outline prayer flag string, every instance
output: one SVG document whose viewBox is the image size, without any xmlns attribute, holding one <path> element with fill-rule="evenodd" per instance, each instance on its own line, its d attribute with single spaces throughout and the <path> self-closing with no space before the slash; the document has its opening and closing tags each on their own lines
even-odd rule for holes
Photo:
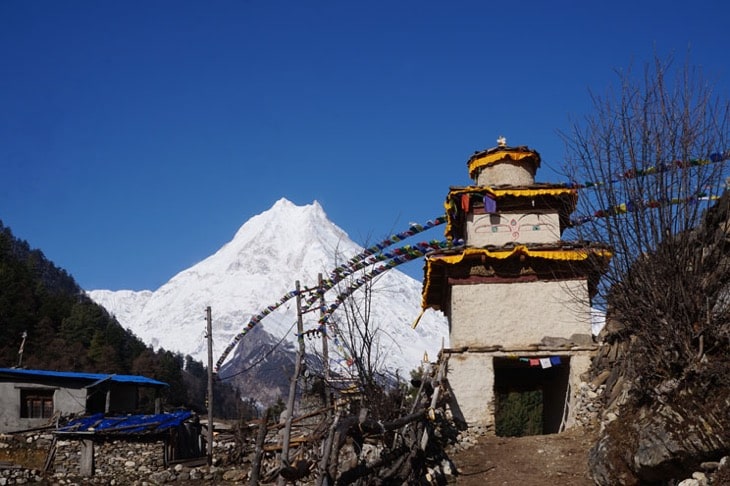
<svg viewBox="0 0 730 486">
<path fill-rule="evenodd" d="M 380 252 L 396 243 L 446 222 L 446 216 L 441 216 L 422 224 L 413 224 L 405 231 L 395 234 L 375 245 L 369 247 L 351 258 L 344 264 L 337 267 L 330 273 L 330 277 L 324 280 L 321 288 L 317 288 L 317 293 L 311 296 L 305 301 L 304 309 L 308 311 L 311 306 L 323 293 L 332 288 L 344 278 L 375 263 L 392 258 L 403 259 L 404 255 L 416 254 L 418 248 L 433 248 L 446 246 L 450 243 L 433 240 L 427 243 L 419 243 L 415 245 L 406 245 L 387 254 L 392 256 L 385 257 Z M 274 304 L 267 306 L 264 310 L 253 316 L 245 326 L 226 347 L 217 361 L 215 367 L 216 374 L 230 353 L 244 336 L 263 319 L 292 298 L 297 296 L 297 290 L 288 292 Z M 418 256 L 394 264 L 391 268 Z M 422 252 L 419 256 L 424 256 Z"/>
<path fill-rule="evenodd" d="M 448 222 L 449 218 L 444 215 L 428 221 L 423 225 L 413 224 L 406 231 L 392 235 L 388 238 L 364 250 L 333 270 L 315 294 L 306 299 L 304 307 L 307 311 L 323 293 L 331 289 L 344 278 L 379 262 L 387 261 L 362 277 L 358 278 L 343 292 L 337 296 L 335 303 L 323 310 L 323 315 L 319 321 L 320 327 L 317 331 L 326 335 L 325 324 L 336 308 L 357 289 L 376 276 L 398 265 L 422 256 L 434 249 L 461 245 L 461 241 L 449 242 L 440 242 L 436 240 L 404 246 L 389 252 L 382 252 L 385 248 L 434 227 Z M 564 184 L 565 188 L 578 189 L 594 188 L 634 178 L 657 174 L 675 169 L 685 169 L 723 162 L 730 159 L 730 149 L 720 153 L 711 153 L 708 158 L 662 163 L 641 169 L 631 169 L 621 174 L 617 174 L 608 181 L 589 181 L 581 183 L 570 181 Z M 631 201 L 598 211 L 591 215 L 574 218 L 570 220 L 572 227 L 584 224 L 597 218 L 616 216 L 641 209 L 658 207 L 667 204 L 678 204 L 703 200 L 715 200 L 719 197 L 700 194 L 693 197 L 663 201 Z M 260 321 L 292 298 L 297 296 L 297 291 L 290 291 L 279 300 L 251 318 L 247 324 L 234 338 L 225 349 L 216 363 L 216 372 L 239 341 Z M 484 198 L 484 206 L 490 212 L 495 212 L 496 208 L 494 198 Z M 447 212 L 457 210 L 453 201 L 447 201 L 446 206 Z M 470 205 L 469 198 L 462 198 L 459 203 L 462 207 Z"/>
<path fill-rule="evenodd" d="M 696 195 L 685 198 L 674 198 L 667 200 L 652 200 L 646 201 L 638 200 L 634 200 L 612 206 L 606 209 L 601 209 L 596 211 L 590 215 L 578 216 L 570 219 L 570 227 L 576 227 L 598 219 L 617 216 L 646 209 L 652 209 L 675 204 L 688 204 L 696 203 L 700 201 L 711 201 L 718 200 L 721 196 L 711 195 L 703 192 Z"/>
<path fill-rule="evenodd" d="M 594 188 L 624 181 L 630 179 L 662 173 L 677 169 L 685 169 L 723 162 L 730 159 L 730 150 L 725 150 L 723 153 L 717 152 L 711 154 L 706 158 L 691 159 L 686 161 L 678 160 L 670 162 L 662 162 L 653 166 L 637 169 L 630 169 L 622 173 L 616 173 L 607 181 L 588 181 L 581 183 L 574 181 L 568 181 L 565 185 L 571 188 L 579 189 Z"/>
<path fill-rule="evenodd" d="M 380 255 L 373 263 L 384 260 L 388 260 L 385 264 L 379 265 L 369 272 L 351 282 L 349 286 L 335 298 L 335 302 L 327 307 L 322 309 L 323 313 L 319 320 L 320 327 L 325 324 L 340 304 L 346 300 L 356 290 L 380 274 L 401 264 L 426 255 L 429 251 L 455 246 L 450 242 L 433 240 L 430 242 L 424 242 L 413 245 L 407 245 L 391 252 Z"/>
</svg>

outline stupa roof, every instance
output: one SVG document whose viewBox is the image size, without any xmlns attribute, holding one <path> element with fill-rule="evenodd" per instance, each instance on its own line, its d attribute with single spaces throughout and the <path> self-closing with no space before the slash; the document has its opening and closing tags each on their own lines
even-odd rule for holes
<svg viewBox="0 0 730 486">
<path fill-rule="evenodd" d="M 452 279 L 478 280 L 482 279 L 499 280 L 503 279 L 518 280 L 538 280 L 543 273 L 550 278 L 587 276 L 593 287 L 597 282 L 598 275 L 605 269 L 613 255 L 612 251 L 608 246 L 594 243 L 578 243 L 560 242 L 556 244 L 510 244 L 500 247 L 491 246 L 482 248 L 459 248 L 440 250 L 429 254 L 425 260 L 422 300 L 422 307 L 441 309 Z"/>
<path fill-rule="evenodd" d="M 504 146 L 499 146 L 479 151 L 474 153 L 467 162 L 470 177 L 474 179 L 478 171 L 488 166 L 503 162 L 519 162 L 532 164 L 534 173 L 540 165 L 540 156 L 538 152 L 525 146 L 512 147 Z"/>
</svg>

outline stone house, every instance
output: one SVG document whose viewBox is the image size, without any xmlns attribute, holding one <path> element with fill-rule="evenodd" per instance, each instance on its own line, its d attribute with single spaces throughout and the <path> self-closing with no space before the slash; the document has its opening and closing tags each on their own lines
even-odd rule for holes
<svg viewBox="0 0 730 486">
<path fill-rule="evenodd" d="M 566 185 L 535 183 L 534 176 L 540 164 L 539 153 L 526 147 L 508 147 L 501 138 L 499 146 L 476 153 L 466 162 L 474 185 L 450 188 L 445 204 L 447 215 L 446 236 L 455 246 L 428 254 L 424 262 L 423 307 L 441 310 L 449 320 L 450 347 L 443 350 L 441 358 L 447 363 L 447 377 L 454 400 L 452 407 L 455 417 L 470 426 L 493 432 L 500 409 L 500 398 L 509 392 L 538 392 L 542 398 L 542 433 L 554 433 L 574 424 L 578 386 L 597 347 L 591 336 L 591 302 L 601 273 L 611 258 L 611 251 L 603 245 L 571 243 L 560 240 L 577 202 L 577 190 Z"/>
<path fill-rule="evenodd" d="M 40 427 L 48 424 L 56 416 L 82 415 L 97 413 L 127 413 L 137 411 L 139 407 L 140 390 L 145 388 L 157 391 L 168 384 L 142 376 L 5 368 L 0 368 L 0 434 Z"/>
</svg>

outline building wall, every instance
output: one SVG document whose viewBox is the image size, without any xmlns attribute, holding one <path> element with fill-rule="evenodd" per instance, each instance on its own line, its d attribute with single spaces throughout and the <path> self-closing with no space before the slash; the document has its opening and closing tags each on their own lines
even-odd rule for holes
<svg viewBox="0 0 730 486">
<path fill-rule="evenodd" d="M 0 433 L 9 432 L 37 427 L 48 424 L 49 418 L 21 418 L 21 390 L 26 389 L 54 390 L 53 399 L 54 413 L 70 414 L 83 412 L 85 408 L 86 394 L 86 389 L 62 388 L 51 386 L 46 386 L 30 383 L 0 382 Z"/>
<path fill-rule="evenodd" d="M 494 357 L 508 357 L 516 359 L 522 356 L 535 358 L 560 355 L 565 361 L 569 361 L 569 370 L 567 400 L 567 417 L 563 428 L 569 428 L 577 424 L 578 400 L 582 375 L 588 371 L 594 351 L 590 350 L 544 350 L 529 353 L 493 352 L 474 352 L 454 353 L 449 356 L 447 374 L 448 382 L 453 394 L 455 403 L 452 407 L 452 413 L 459 419 L 464 421 L 471 428 L 479 428 L 486 432 L 494 433 L 495 418 Z"/>
<path fill-rule="evenodd" d="M 54 395 L 54 410 L 63 414 L 69 414 L 82 413 L 85 411 L 87 392 L 86 388 L 77 388 L 63 387 L 57 389 Z"/>
<path fill-rule="evenodd" d="M 561 281 L 546 281 L 453 285 L 451 291 L 450 314 L 451 327 L 450 336 L 450 347 L 457 348 L 468 346 L 485 346 L 500 345 L 508 347 L 523 346 L 540 343 L 544 337 L 570 338 L 574 334 L 591 335 L 589 298 L 586 280 L 565 280 Z"/>
<path fill-rule="evenodd" d="M 492 428 L 494 424 L 494 371 L 492 363 L 492 355 L 488 353 L 460 353 L 451 355 L 449 359 L 447 373 L 448 382 L 456 402 L 456 410 L 452 409 L 452 413 L 471 427 L 477 426 L 487 428 Z"/>
<path fill-rule="evenodd" d="M 489 245 L 503 246 L 508 243 L 516 242 L 523 243 L 554 243 L 560 241 L 560 224 L 558 214 L 518 213 L 478 214 L 468 213 L 466 224 L 466 242 L 473 247 L 483 247 Z"/>
<path fill-rule="evenodd" d="M 14 383 L 0 382 L 0 433 L 16 430 L 23 428 L 27 428 L 35 426 L 35 424 L 26 426 L 28 420 L 20 419 L 20 401 L 19 390 L 16 389 Z"/>
</svg>

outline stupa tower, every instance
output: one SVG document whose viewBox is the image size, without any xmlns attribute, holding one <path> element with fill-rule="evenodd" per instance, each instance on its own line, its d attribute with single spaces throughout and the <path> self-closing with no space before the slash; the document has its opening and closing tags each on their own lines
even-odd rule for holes
<svg viewBox="0 0 730 486">
<path fill-rule="evenodd" d="M 423 288 L 423 306 L 441 310 L 450 321 L 450 346 L 441 356 L 448 364 L 447 375 L 455 400 L 454 413 L 470 426 L 481 427 L 492 433 L 507 405 L 507 397 L 516 393 L 530 393 L 540 398 L 543 433 L 552 433 L 574 424 L 576 391 L 597 347 L 591 336 L 591 303 L 601 271 L 612 256 L 606 246 L 570 243 L 561 240 L 577 201 L 577 190 L 564 185 L 535 183 L 535 175 L 541 162 L 539 153 L 526 147 L 509 147 L 501 136 L 496 147 L 475 153 L 466 163 L 474 185 L 450 188 L 445 204 L 447 215 L 446 238 L 465 245 L 432 253 L 426 258 Z"/>
</svg>

